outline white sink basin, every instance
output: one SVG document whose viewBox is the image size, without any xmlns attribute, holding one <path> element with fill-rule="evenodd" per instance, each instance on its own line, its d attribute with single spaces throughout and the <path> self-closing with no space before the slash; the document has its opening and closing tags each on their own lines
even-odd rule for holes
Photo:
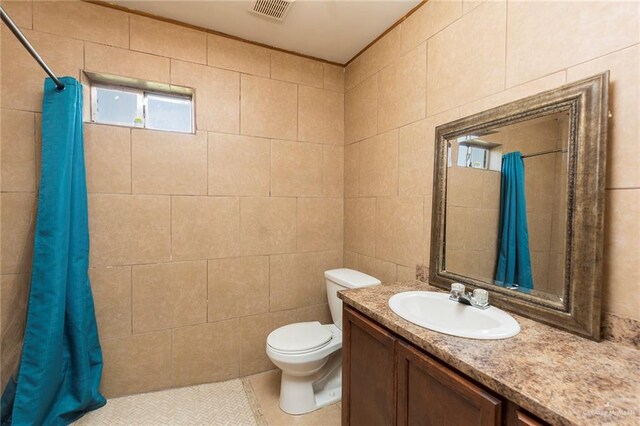
<svg viewBox="0 0 640 426">
<path fill-rule="evenodd" d="M 476 339 L 503 339 L 512 337 L 520 333 L 520 327 L 517 321 L 509 314 L 492 306 L 487 309 L 483 310 L 450 300 L 448 294 L 444 293 L 421 291 L 410 291 L 397 294 L 391 297 L 388 302 L 391 310 L 404 319 L 422 327 L 435 331 L 455 336 Z"/>
</svg>

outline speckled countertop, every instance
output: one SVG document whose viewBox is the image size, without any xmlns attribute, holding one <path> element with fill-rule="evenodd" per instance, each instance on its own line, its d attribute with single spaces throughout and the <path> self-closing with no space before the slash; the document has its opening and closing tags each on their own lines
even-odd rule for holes
<svg viewBox="0 0 640 426">
<path fill-rule="evenodd" d="M 423 283 L 416 281 L 390 284 L 341 292 L 340 297 L 347 304 L 456 369 L 550 423 L 562 425 L 640 425 L 640 350 L 610 341 L 594 342 L 519 316 L 513 315 L 521 326 L 521 332 L 513 338 L 502 340 L 475 340 L 446 335 L 417 326 L 394 314 L 388 306 L 388 300 L 394 294 L 411 290 L 442 291 Z"/>
</svg>

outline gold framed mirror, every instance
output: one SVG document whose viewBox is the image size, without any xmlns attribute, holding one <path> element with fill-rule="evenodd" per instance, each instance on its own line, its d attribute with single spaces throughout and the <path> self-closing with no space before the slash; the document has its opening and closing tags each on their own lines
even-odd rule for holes
<svg viewBox="0 0 640 426">
<path fill-rule="evenodd" d="M 482 288 L 489 291 L 491 304 L 598 341 L 600 334 L 603 228 L 609 72 L 598 75 L 436 127 L 433 207 L 429 280 L 431 284 L 448 290 L 452 282 L 460 282 L 471 288 Z"/>
</svg>

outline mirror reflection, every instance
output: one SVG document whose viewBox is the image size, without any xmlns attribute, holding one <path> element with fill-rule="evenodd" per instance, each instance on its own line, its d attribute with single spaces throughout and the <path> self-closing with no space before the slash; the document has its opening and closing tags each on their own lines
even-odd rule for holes
<svg viewBox="0 0 640 426">
<path fill-rule="evenodd" d="M 521 292 L 528 293 L 553 301 L 562 302 L 565 292 L 565 236 L 567 209 L 567 185 L 569 125 L 569 111 L 563 111 L 534 119 L 459 136 L 448 141 L 448 164 L 446 182 L 446 200 L 444 269 L 449 272 Z"/>
</svg>

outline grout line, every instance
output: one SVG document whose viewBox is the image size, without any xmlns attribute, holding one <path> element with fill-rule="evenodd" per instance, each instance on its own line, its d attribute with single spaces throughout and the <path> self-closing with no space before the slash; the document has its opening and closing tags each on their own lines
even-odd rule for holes
<svg viewBox="0 0 640 426">
<path fill-rule="evenodd" d="M 296 140 L 298 143 L 300 139 L 300 135 L 299 114 L 299 91 L 300 85 L 296 83 Z"/>
<path fill-rule="evenodd" d="M 356 180 L 355 185 L 356 183 L 355 193 L 354 197 L 360 197 L 361 195 L 360 175 L 361 171 L 361 142 L 356 142 L 357 145 L 355 146 L 356 154 L 356 163 L 357 171 L 355 179 Z"/>
<path fill-rule="evenodd" d="M 298 205 L 300 201 L 300 197 L 296 197 L 295 209 L 295 213 L 294 218 L 295 216 L 294 225 L 294 229 L 296 245 L 295 246 L 295 252 L 298 253 L 299 251 L 299 244 L 298 237 L 299 239 L 298 230 Z"/>
<path fill-rule="evenodd" d="M 133 274 L 133 265 L 129 265 L 130 275 L 130 299 L 131 303 L 130 310 L 130 336 L 134 336 L 134 316 L 133 312 L 134 300 L 133 287 L 134 289 Z"/>
<path fill-rule="evenodd" d="M 429 46 L 428 41 L 425 41 L 425 88 L 424 111 L 424 119 L 429 116 L 428 115 L 429 111 L 428 110 L 428 98 L 427 94 L 429 85 L 429 62 L 428 58 L 429 52 Z"/>
<path fill-rule="evenodd" d="M 237 199 L 238 211 L 238 224 L 237 243 L 238 241 L 237 252 L 238 256 L 236 257 L 241 257 L 242 251 L 242 243 L 241 234 L 242 226 L 241 205 L 242 197 L 238 196 L 239 197 L 234 197 Z"/>
<path fill-rule="evenodd" d="M 374 228 L 375 228 L 375 232 L 373 240 L 374 244 L 374 248 L 373 252 L 374 254 L 373 258 L 378 258 L 377 247 L 378 249 L 377 239 L 379 233 L 378 224 L 378 218 L 379 214 L 378 209 L 379 208 L 378 197 L 373 197 L 375 201 L 375 209 L 374 207 L 375 215 L 375 220 L 374 218 L 375 223 Z"/>
<path fill-rule="evenodd" d="M 88 192 L 88 196 L 132 196 L 151 197 L 155 196 L 160 197 L 196 197 L 219 198 L 238 198 L 242 199 L 261 198 L 281 198 L 285 199 L 298 198 L 298 196 L 282 195 L 278 195 L 277 197 L 265 196 L 241 195 L 222 195 L 190 194 L 167 194 L 145 193 L 120 193 L 98 192 Z M 39 190 L 22 191 L 10 191 L 6 190 L 0 191 L 0 194 L 37 194 Z M 606 187 L 605 191 L 637 190 L 640 190 L 640 187 L 633 187 Z M 358 198 L 369 198 L 374 196 L 368 195 L 360 195 L 359 193 L 355 195 L 349 195 L 342 197 L 347 199 Z M 321 196 L 305 195 L 304 198 L 327 198 L 327 196 Z"/>
<path fill-rule="evenodd" d="M 375 103 L 376 113 L 376 115 L 375 136 L 379 135 L 379 96 L 380 92 L 379 87 L 379 79 L 378 81 L 379 72 L 376 72 L 373 77 L 375 77 L 376 93 Z"/>
<path fill-rule="evenodd" d="M 396 164 L 397 168 L 396 173 L 396 196 L 399 197 L 400 195 L 399 191 L 400 187 L 400 133 L 400 129 L 399 127 L 395 129 L 397 133 L 396 136 L 396 147 L 397 159 Z"/>
<path fill-rule="evenodd" d="M 34 126 L 33 132 L 34 150 L 34 191 L 39 192 L 39 178 L 40 172 L 39 174 L 38 160 L 37 162 L 38 156 L 38 131 L 37 129 L 38 125 L 35 113 L 32 113 L 33 124 Z M 42 158 L 40 158 L 40 169 L 42 164 Z M 40 140 L 40 149 L 42 144 Z M 84 137 L 84 131 L 83 133 L 83 139 Z M 84 139 L 83 142 L 84 145 Z"/>
<path fill-rule="evenodd" d="M 169 339 L 170 337 L 169 347 L 170 351 L 170 357 L 169 361 L 170 365 L 170 382 L 173 388 L 174 385 L 175 387 L 175 377 L 174 358 L 173 354 L 174 350 L 173 340 L 174 328 L 170 328 Z"/>
<path fill-rule="evenodd" d="M 238 92 L 238 135 L 243 135 L 242 128 L 242 80 L 243 73 L 239 72 L 238 73 L 238 80 L 239 78 L 238 87 L 239 91 Z"/>
<path fill-rule="evenodd" d="M 181 263 L 193 263 L 205 261 L 225 260 L 241 258 L 245 258 L 267 256 L 280 256 L 300 254 L 316 254 L 340 251 L 340 249 L 323 249 L 319 250 L 314 250 L 297 253 L 293 252 L 281 252 L 270 254 L 258 253 L 252 254 L 238 255 L 216 258 L 196 258 L 182 259 L 174 261 L 158 261 L 144 262 L 132 264 L 120 264 L 106 265 L 90 266 L 89 269 L 102 269 L 119 268 L 145 266 L 163 265 Z M 27 274 L 29 271 L 23 271 L 21 272 L 16 272 L 4 273 L 0 275 L 14 275 Z M 376 198 L 374 197 L 362 197 L 365 198 Z"/>
<path fill-rule="evenodd" d="M 563 69 L 567 71 L 570 69 L 599 59 L 604 58 L 613 54 L 616 54 L 628 49 L 634 48 L 640 46 L 640 41 L 639 43 L 635 43 L 621 48 L 610 51 L 606 53 L 589 59 L 578 63 L 572 64 L 569 66 L 567 66 Z M 552 74 L 556 72 L 563 71 L 560 69 L 548 74 Z"/>
<path fill-rule="evenodd" d="M 324 147 L 321 147 L 320 172 L 321 172 L 320 187 L 321 188 L 319 197 L 326 197 L 325 192 L 325 185 L 324 181 L 325 177 L 324 162 Z"/>
<path fill-rule="evenodd" d="M 131 128 L 129 128 L 129 139 L 130 157 L 129 161 L 130 171 L 130 194 L 132 195 L 134 194 L 133 189 L 133 132 Z"/>
<path fill-rule="evenodd" d="M 209 34 L 205 34 L 205 64 L 206 66 L 210 66 L 209 55 L 209 38 L 210 40 Z"/>
<path fill-rule="evenodd" d="M 507 64 L 508 60 L 508 26 L 509 28 L 508 21 L 508 14 L 509 2 L 505 0 L 505 32 L 504 55 L 504 71 L 505 69 L 503 85 L 505 91 L 507 88 L 507 76 L 509 68 Z"/>
<path fill-rule="evenodd" d="M 267 255 L 268 263 L 268 272 L 269 276 L 268 283 L 268 306 L 269 304 L 268 313 L 272 312 L 271 307 L 271 255 Z"/>
<path fill-rule="evenodd" d="M 238 197 L 238 215 L 239 219 L 238 242 L 238 257 L 243 257 L 242 254 L 243 250 L 242 249 L 242 238 L 243 234 L 242 217 L 242 204 L 243 206 L 242 199 L 244 197 Z"/>
<path fill-rule="evenodd" d="M 83 58 L 82 62 L 83 68 L 84 69 L 80 70 L 80 77 L 82 76 L 83 72 L 87 67 L 86 66 L 86 41 L 83 40 L 82 42 L 83 54 Z M 84 100 L 83 98 L 83 102 L 84 104 Z M 91 111 L 90 114 L 91 116 Z"/>
<path fill-rule="evenodd" d="M 268 143 L 269 143 L 269 185 L 268 198 L 272 197 L 272 171 L 273 167 L 272 160 L 273 162 L 272 149 L 273 141 L 271 138 Z"/>
<path fill-rule="evenodd" d="M 209 300 L 210 302 L 209 293 L 209 264 L 210 260 L 208 259 L 204 262 L 206 262 L 206 269 L 205 273 L 206 273 L 205 279 L 206 287 L 206 314 L 205 312 L 206 323 L 209 323 Z"/>
</svg>

